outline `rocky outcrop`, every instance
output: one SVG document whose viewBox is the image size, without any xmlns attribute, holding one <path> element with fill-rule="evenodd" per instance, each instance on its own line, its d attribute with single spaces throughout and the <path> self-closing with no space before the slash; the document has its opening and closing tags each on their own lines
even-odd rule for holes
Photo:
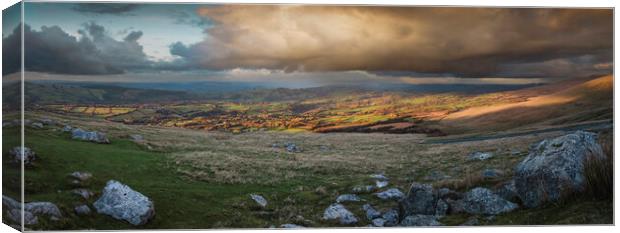
<svg viewBox="0 0 620 233">
<path fill-rule="evenodd" d="M 358 219 L 348 210 L 342 205 L 340 204 L 332 204 L 324 211 L 323 218 L 325 220 L 338 220 L 340 224 L 344 225 L 348 225 L 357 223 Z"/>
<path fill-rule="evenodd" d="M 76 128 L 71 131 L 72 135 L 72 139 L 87 141 L 104 144 L 109 144 L 110 142 L 106 135 L 104 133 L 96 131 L 86 131 L 79 128 Z"/>
<path fill-rule="evenodd" d="M 134 225 L 141 225 L 145 224 L 154 217 L 155 213 L 154 203 L 149 198 L 125 185 L 117 181 L 111 180 L 107 182 L 100 198 L 93 204 L 98 213 L 109 215 L 117 219 L 126 221 Z"/>
<path fill-rule="evenodd" d="M 20 164 L 23 158 L 24 165 L 26 166 L 30 166 L 35 161 L 36 157 L 36 153 L 31 149 L 27 147 L 13 147 L 9 152 L 14 162 Z"/>
<path fill-rule="evenodd" d="M 601 147 L 597 142 L 597 135 L 593 133 L 580 131 L 541 142 L 532 147 L 530 152 L 526 158 L 516 166 L 514 179 L 517 192 L 525 207 L 536 207 L 548 201 L 555 201 L 560 199 L 564 195 L 582 191 L 585 183 L 584 170 L 584 163 L 590 159 L 605 159 Z"/>
<path fill-rule="evenodd" d="M 398 224 L 399 220 L 399 212 L 395 209 L 391 209 L 382 214 L 381 218 L 385 220 L 384 225 L 388 227 L 395 226 Z"/>
<path fill-rule="evenodd" d="M 30 202 L 24 204 L 24 224 L 29 225 L 38 224 L 38 216 L 44 216 L 49 218 L 52 220 L 58 220 L 63 217 L 63 216 L 59 208 L 54 204 L 50 202 Z M 21 203 L 7 196 L 3 196 L 3 208 L 7 210 L 7 217 L 16 223 L 21 223 L 21 217 L 22 213 L 21 207 Z"/>
<path fill-rule="evenodd" d="M 466 193 L 462 201 L 464 211 L 471 214 L 491 215 L 495 215 L 512 211 L 519 207 L 518 205 L 506 200 L 495 194 L 489 189 L 483 188 L 478 187 L 473 189 Z"/>
</svg>

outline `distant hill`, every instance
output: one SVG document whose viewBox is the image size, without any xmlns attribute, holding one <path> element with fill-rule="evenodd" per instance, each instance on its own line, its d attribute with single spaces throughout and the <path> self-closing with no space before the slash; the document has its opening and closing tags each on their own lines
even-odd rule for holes
<svg viewBox="0 0 620 233">
<path fill-rule="evenodd" d="M 151 90 L 147 89 L 128 88 L 110 85 L 96 84 L 43 83 L 25 82 L 25 101 L 26 105 L 39 104 L 39 105 L 48 104 L 128 104 L 141 103 L 170 102 L 192 100 L 200 98 L 198 95 L 180 91 Z M 3 88 L 3 97 L 11 109 L 19 107 L 20 97 L 20 90 L 18 81 L 10 83 L 4 83 Z"/>
</svg>

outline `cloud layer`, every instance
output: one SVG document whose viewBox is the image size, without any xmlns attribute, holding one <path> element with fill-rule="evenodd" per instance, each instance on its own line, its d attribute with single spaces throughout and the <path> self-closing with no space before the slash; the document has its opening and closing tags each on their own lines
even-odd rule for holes
<svg viewBox="0 0 620 233">
<path fill-rule="evenodd" d="M 24 30 L 25 66 L 26 70 L 52 73 L 71 74 L 118 74 L 130 69 L 146 69 L 153 65 L 147 58 L 137 41 L 142 35 L 142 31 L 132 31 L 121 41 L 116 40 L 108 35 L 104 27 L 91 22 L 83 25 L 83 29 L 78 32 L 81 36 L 79 39 L 67 33 L 57 26 L 43 27 L 39 30 L 34 30 L 26 24 Z M 20 62 L 19 58 L 20 40 L 19 26 L 12 34 L 3 39 L 4 74 L 15 72 L 19 70 Z M 9 53 L 17 54 L 17 56 L 9 56 Z"/>
<path fill-rule="evenodd" d="M 468 76 L 487 76 L 501 73 L 519 76 L 520 67 L 554 68 L 547 66 L 549 61 L 558 61 L 571 64 L 581 57 L 588 56 L 591 62 L 610 63 L 612 56 L 612 11 L 595 9 L 532 9 L 464 8 L 373 7 L 355 6 L 302 6 L 225 5 L 199 8 L 198 14 L 213 21 L 214 25 L 206 29 L 205 39 L 199 43 L 188 45 L 178 43 L 171 46 L 171 53 L 184 59 L 191 66 L 216 70 L 240 68 L 275 69 L 290 71 L 337 71 L 356 70 L 379 71 L 408 71 L 430 73 L 447 73 Z M 553 74 L 540 69 L 537 74 Z"/>
<path fill-rule="evenodd" d="M 124 15 L 138 8 L 141 5 L 135 4 L 111 3 L 77 3 L 72 9 L 75 11 L 83 13 L 104 14 L 120 15 Z"/>
</svg>

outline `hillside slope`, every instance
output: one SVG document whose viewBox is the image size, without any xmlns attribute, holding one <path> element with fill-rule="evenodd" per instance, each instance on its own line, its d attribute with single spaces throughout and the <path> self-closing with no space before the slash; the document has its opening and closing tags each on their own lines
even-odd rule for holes
<svg viewBox="0 0 620 233">
<path fill-rule="evenodd" d="M 441 128 L 445 131 L 453 134 L 458 133 L 505 130 L 518 127 L 527 126 L 533 127 L 563 124 L 593 120 L 611 119 L 613 112 L 613 76 L 607 75 L 579 83 L 574 83 L 569 87 L 563 84 L 560 88 L 547 88 L 544 92 L 553 92 L 535 96 L 535 92 L 529 91 L 522 91 L 534 96 L 522 102 L 475 107 L 452 113 L 448 115 L 440 121 Z"/>
</svg>

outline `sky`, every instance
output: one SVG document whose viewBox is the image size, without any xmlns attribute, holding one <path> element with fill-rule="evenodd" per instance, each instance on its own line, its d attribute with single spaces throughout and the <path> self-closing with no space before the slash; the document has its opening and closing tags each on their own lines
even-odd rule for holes
<svg viewBox="0 0 620 233">
<path fill-rule="evenodd" d="M 182 80 L 283 81 L 313 82 L 317 84 L 373 81 L 397 83 L 534 83 L 611 73 L 613 66 L 613 13 L 611 9 L 480 8 L 331 6 L 305 5 L 248 5 L 81 3 L 55 3 L 27 2 L 24 7 L 25 66 L 34 78 L 73 79 L 101 81 L 118 79 L 175 81 Z M 19 23 L 19 11 L 9 8 L 3 12 L 3 47 L 19 47 L 19 34 L 14 32 Z M 11 64 L 11 59 L 5 59 L 3 76 L 18 71 Z M 11 49 L 3 49 L 3 57 L 10 57 Z"/>
</svg>

